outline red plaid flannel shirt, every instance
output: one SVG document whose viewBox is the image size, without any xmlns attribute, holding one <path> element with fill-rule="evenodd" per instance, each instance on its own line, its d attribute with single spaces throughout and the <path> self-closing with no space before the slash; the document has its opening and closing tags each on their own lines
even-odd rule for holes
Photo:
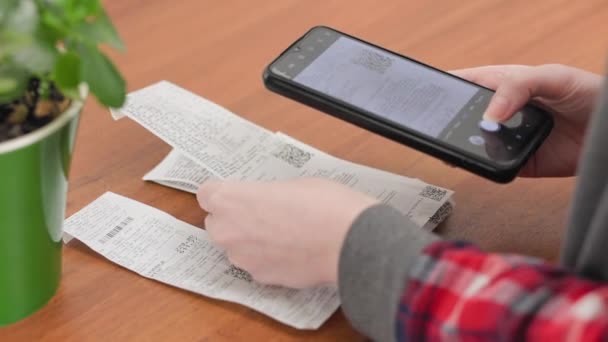
<svg viewBox="0 0 608 342">
<path fill-rule="evenodd" d="M 488 254 L 467 243 L 442 241 L 434 243 L 427 247 L 414 266 L 401 298 L 397 319 L 397 340 L 417 340 L 434 341 L 439 340 L 462 341 L 528 340 L 541 341 L 591 341 L 608 340 L 608 285 L 583 279 L 557 267 L 533 258 L 511 255 Z"/>
</svg>

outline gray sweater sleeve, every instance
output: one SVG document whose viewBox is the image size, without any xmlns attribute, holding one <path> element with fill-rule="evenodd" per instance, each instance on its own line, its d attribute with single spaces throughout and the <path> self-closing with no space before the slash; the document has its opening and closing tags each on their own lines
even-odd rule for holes
<svg viewBox="0 0 608 342">
<path fill-rule="evenodd" d="M 603 92 L 597 105 L 595 113 L 588 126 L 583 156 L 579 164 L 578 177 L 576 189 L 572 202 L 570 217 L 567 233 L 563 243 L 561 260 L 563 264 L 582 276 L 600 281 L 608 281 L 608 267 L 606 249 L 608 241 L 608 136 L 605 131 L 608 126 L 608 82 L 605 78 Z"/>
<path fill-rule="evenodd" d="M 405 284 L 407 276 L 415 260 L 425 246 L 439 239 L 437 236 L 418 227 L 396 210 L 386 205 L 376 205 L 365 210 L 354 222 L 345 240 L 340 254 L 338 284 L 343 311 L 354 327 L 372 339 L 379 341 L 394 341 L 396 333 L 395 323 L 399 300 Z"/>
</svg>

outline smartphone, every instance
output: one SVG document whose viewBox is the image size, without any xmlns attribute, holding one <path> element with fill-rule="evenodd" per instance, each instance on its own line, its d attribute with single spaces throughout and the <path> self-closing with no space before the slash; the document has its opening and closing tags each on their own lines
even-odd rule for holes
<svg viewBox="0 0 608 342">
<path fill-rule="evenodd" d="M 328 27 L 319 26 L 311 29 L 279 55 L 264 71 L 263 77 L 265 85 L 268 89 L 363 128 L 438 158 L 446 162 L 497 182 L 505 183 L 512 180 L 520 169 L 548 135 L 553 127 L 553 119 L 549 113 L 528 104 L 511 119 L 503 123 L 484 121 L 482 116 L 494 92 L 490 89 L 463 79 L 420 62 Z"/>
</svg>

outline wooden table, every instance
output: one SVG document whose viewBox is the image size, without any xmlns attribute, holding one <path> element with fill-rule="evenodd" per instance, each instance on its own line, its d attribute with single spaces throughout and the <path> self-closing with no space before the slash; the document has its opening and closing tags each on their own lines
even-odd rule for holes
<svg viewBox="0 0 608 342">
<path fill-rule="evenodd" d="M 455 189 L 457 206 L 453 215 L 437 230 L 442 236 L 471 240 L 491 251 L 523 253 L 553 260 L 557 258 L 574 179 L 518 180 L 508 185 L 497 185 L 390 141 L 268 92 L 261 82 L 261 70 L 282 49 L 311 26 L 326 24 L 445 69 L 500 63 L 542 64 L 564 63 L 602 73 L 608 49 L 608 4 L 605 0 L 469 1 L 293 1 L 107 0 L 106 5 L 128 47 L 126 54 L 111 53 L 128 81 L 132 90 L 166 78 L 207 98 L 270 130 L 281 131 L 341 158 Z M 168 340 L 175 341 L 206 340 L 362 340 L 339 312 L 317 331 L 305 332 L 286 327 L 244 307 L 199 296 L 143 278 L 113 264 L 76 242 L 64 248 L 63 282 L 58 293 L 47 306 L 29 318 L 0 331 L 0 341 Z M 170 147 L 130 120 L 113 122 L 107 112 L 90 99 L 84 111 L 72 171 L 67 214 L 72 214 L 108 190 L 137 199 L 200 227 L 204 216 L 192 195 L 141 181 L 141 176 L 165 156 Z"/>
</svg>

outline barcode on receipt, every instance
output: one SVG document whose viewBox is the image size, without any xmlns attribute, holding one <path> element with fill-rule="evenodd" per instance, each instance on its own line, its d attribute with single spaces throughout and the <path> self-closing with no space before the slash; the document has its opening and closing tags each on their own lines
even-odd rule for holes
<svg viewBox="0 0 608 342">
<path fill-rule="evenodd" d="M 107 242 L 114 237 L 121 231 L 131 222 L 133 221 L 133 217 L 127 217 L 121 222 L 117 225 L 100 239 L 99 242 L 103 244 Z"/>
</svg>

